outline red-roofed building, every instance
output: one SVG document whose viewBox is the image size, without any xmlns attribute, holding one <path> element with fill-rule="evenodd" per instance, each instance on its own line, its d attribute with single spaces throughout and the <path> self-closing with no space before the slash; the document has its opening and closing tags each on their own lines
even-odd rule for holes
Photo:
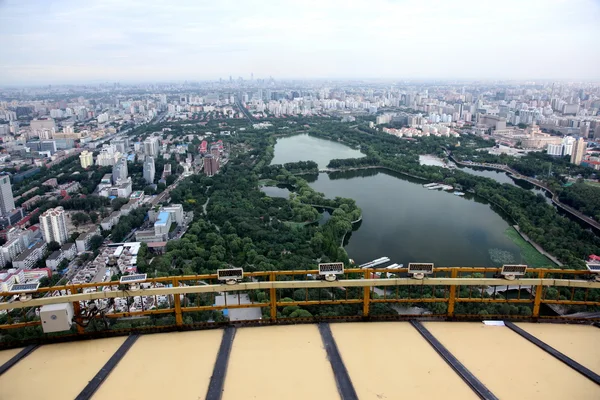
<svg viewBox="0 0 600 400">
<path fill-rule="evenodd" d="M 200 153 L 203 154 L 207 152 L 208 150 L 208 145 L 207 141 L 202 141 L 202 142 L 199 148 Z"/>
</svg>

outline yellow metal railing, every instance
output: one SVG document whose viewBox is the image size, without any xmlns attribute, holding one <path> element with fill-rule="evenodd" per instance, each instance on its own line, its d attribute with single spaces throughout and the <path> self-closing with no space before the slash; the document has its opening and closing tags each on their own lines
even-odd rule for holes
<svg viewBox="0 0 600 400">
<path fill-rule="evenodd" d="M 433 308 L 426 316 L 451 319 L 500 317 L 533 319 L 558 318 L 541 313 L 541 305 L 577 308 L 577 310 L 600 311 L 600 285 L 587 270 L 534 269 L 520 279 L 509 281 L 497 276 L 500 268 L 447 268 L 436 268 L 434 274 L 420 281 L 408 277 L 406 269 L 393 270 L 393 276 L 386 278 L 387 269 L 347 269 L 338 281 L 330 282 L 314 279 L 317 270 L 254 272 L 245 273 L 243 282 L 233 285 L 221 284 L 215 274 L 150 278 L 144 283 L 150 287 L 133 291 L 117 282 L 105 282 L 40 288 L 26 301 L 17 300 L 14 293 L 0 293 L 0 330 L 7 332 L 14 329 L 41 325 L 34 311 L 42 305 L 72 302 L 74 307 L 76 330 L 67 334 L 88 334 L 85 309 L 87 302 L 115 298 L 127 299 L 127 307 L 119 309 L 114 303 L 101 314 L 89 319 L 117 322 L 124 317 L 148 317 L 157 321 L 165 317 L 174 317 L 173 324 L 161 320 L 161 326 L 182 327 L 197 324 L 200 313 L 249 308 L 261 309 L 261 323 L 274 323 L 293 320 L 311 321 L 332 318 L 367 319 L 409 317 L 398 306 L 414 305 Z M 523 314 L 484 312 L 483 306 L 505 305 L 520 307 Z M 346 314 L 319 313 L 320 307 L 347 305 Z M 308 314 L 297 313 L 296 318 L 290 311 L 295 307 L 314 311 Z M 140 298 L 142 308 L 134 310 L 130 303 Z M 143 299 L 153 299 L 152 306 L 145 309 Z M 224 304 L 216 305 L 217 296 L 223 296 Z M 229 303 L 225 294 L 231 294 L 236 301 Z M 167 300 L 162 305 L 158 300 L 159 296 Z M 228 323 L 225 319 L 213 323 Z M 600 321 L 599 317 L 586 320 Z M 558 316 L 567 320 L 571 317 Z"/>
</svg>

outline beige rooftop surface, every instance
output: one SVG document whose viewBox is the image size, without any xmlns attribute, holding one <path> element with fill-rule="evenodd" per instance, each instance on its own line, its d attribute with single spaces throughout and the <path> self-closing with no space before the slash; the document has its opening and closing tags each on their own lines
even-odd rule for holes
<svg viewBox="0 0 600 400">
<path fill-rule="evenodd" d="M 223 333 L 222 329 L 202 331 L 165 333 L 141 336 L 135 343 L 92 397 L 93 400 L 136 399 L 202 399 L 206 394 Z"/>
<path fill-rule="evenodd" d="M 452 323 L 436 322 L 428 322 L 423 325 L 473 374 L 493 393 L 501 399 L 600 399 L 600 386 L 580 374 L 505 326 L 487 326 L 479 322 L 475 323 L 459 322 Z M 544 329 L 561 330 L 565 326 L 559 325 L 544 325 Z M 598 339 L 600 341 L 600 331 L 596 327 Z"/>
<path fill-rule="evenodd" d="M 234 340 L 225 382 L 223 399 L 339 399 L 334 376 L 324 348 L 317 325 L 256 327 L 239 329 Z"/>
<path fill-rule="evenodd" d="M 0 353 L 0 365 L 2 365 L 6 362 L 8 361 L 16 355 L 23 349 L 21 348 L 17 348 L 19 349 L 13 349 L 2 351 Z"/>
<path fill-rule="evenodd" d="M 557 329 L 547 329 L 546 324 L 524 323 L 515 324 L 523 329 L 567 356 L 598 374 L 600 374 L 600 344 L 599 329 L 593 326 L 585 325 L 564 325 Z"/>
<path fill-rule="evenodd" d="M 395 399 L 404 398 L 447 399 L 449 393 L 461 399 L 477 399 L 478 397 L 438 354 L 409 322 L 390 323 L 386 322 L 376 322 L 374 323 L 365 323 L 331 324 L 331 329 L 344 362 L 360 399 Z"/>
<path fill-rule="evenodd" d="M 4 400 L 53 399 L 72 399 L 76 397 L 116 351 L 124 341 L 124 337 L 45 345 L 35 350 L 0 377 L 0 399 Z"/>
<path fill-rule="evenodd" d="M 473 399 L 477 395 L 409 322 L 363 322 L 357 323 L 333 323 L 329 325 L 341 359 L 359 399 Z M 600 399 L 600 386 L 505 326 L 487 326 L 480 322 L 422 322 L 423 326 L 486 387 L 499 399 Z M 214 375 L 224 379 L 222 399 L 340 399 L 333 369 L 317 324 L 293 325 L 237 328 L 233 341 L 226 374 Z M 159 399 L 196 400 L 205 398 L 223 337 L 223 329 L 141 335 L 94 394 L 92 399 Z M 75 399 L 127 338 L 119 337 L 40 346 L 0 376 L 0 400 Z M 519 323 L 518 326 L 596 373 L 600 373 L 600 329 L 593 326 Z M 0 366 L 17 354 L 21 349 L 0 351 Z"/>
</svg>

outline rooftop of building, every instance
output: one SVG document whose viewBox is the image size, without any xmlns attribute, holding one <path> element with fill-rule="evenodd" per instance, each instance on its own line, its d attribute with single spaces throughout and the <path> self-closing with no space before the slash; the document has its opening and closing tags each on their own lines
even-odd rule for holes
<svg viewBox="0 0 600 400">
<path fill-rule="evenodd" d="M 166 225 L 170 216 L 169 212 L 165 211 L 161 211 L 158 215 L 156 220 L 155 225 L 163 226 Z"/>
<path fill-rule="evenodd" d="M 27 249 L 25 250 L 14 259 L 13 262 L 17 262 L 26 260 L 34 251 L 44 246 L 46 242 L 40 241 L 31 246 Z"/>
<path fill-rule="evenodd" d="M 62 253 L 58 250 L 57 250 L 53 252 L 47 257 L 47 260 L 58 260 L 60 257 Z"/>
<path fill-rule="evenodd" d="M 419 398 L 427 399 L 508 398 L 539 399 L 596 399 L 600 397 L 600 385 L 592 379 L 600 373 L 600 347 L 592 345 L 600 340 L 600 330 L 594 326 L 523 323 L 506 326 L 492 326 L 477 322 L 359 322 L 236 328 L 138 335 L 44 345 L 34 348 L 5 350 L 0 353 L 0 370 L 10 360 L 17 361 L 0 376 L 0 399 L 53 398 L 112 399 L 116 398 L 173 399 L 221 398 L 228 399 L 254 398 L 267 399 L 326 399 L 343 398 L 380 399 Z M 561 361 L 551 354 L 548 345 L 575 363 L 569 364 Z M 577 370 L 577 365 L 591 372 L 590 378 Z M 541 340 L 546 347 L 539 347 L 531 341 Z"/>
</svg>

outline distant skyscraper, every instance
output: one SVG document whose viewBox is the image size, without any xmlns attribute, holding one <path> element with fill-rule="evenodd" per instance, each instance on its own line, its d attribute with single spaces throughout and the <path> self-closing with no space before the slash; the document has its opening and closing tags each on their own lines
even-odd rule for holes
<svg viewBox="0 0 600 400">
<path fill-rule="evenodd" d="M 5 215 L 9 214 L 13 210 L 15 209 L 14 199 L 10 179 L 7 175 L 0 177 L 0 214 Z"/>
<path fill-rule="evenodd" d="M 93 155 L 90 151 L 85 150 L 79 155 L 81 167 L 85 169 L 92 165 L 93 165 Z"/>
<path fill-rule="evenodd" d="M 143 167 L 143 176 L 146 182 L 150 184 L 154 183 L 155 175 L 155 162 L 153 157 L 149 156 L 147 156 L 144 162 Z"/>
<path fill-rule="evenodd" d="M 56 207 L 56 208 L 48 210 L 41 215 L 39 219 L 40 221 L 40 227 L 44 240 L 48 243 L 52 241 L 58 242 L 61 245 L 67 242 L 68 238 L 68 234 L 66 226 L 64 207 Z"/>
<path fill-rule="evenodd" d="M 158 140 L 156 137 L 151 137 L 144 140 L 144 154 L 148 156 L 154 157 L 158 156 L 159 145 Z"/>
<path fill-rule="evenodd" d="M 127 159 L 124 156 L 122 159 L 121 157 L 113 167 L 112 174 L 113 184 L 115 184 L 120 181 L 124 181 L 127 179 L 128 175 Z"/>
<path fill-rule="evenodd" d="M 583 138 L 581 136 L 574 144 L 573 146 L 573 150 L 571 156 L 571 163 L 578 165 L 580 165 L 582 161 L 586 151 L 586 143 L 585 143 Z"/>
</svg>

